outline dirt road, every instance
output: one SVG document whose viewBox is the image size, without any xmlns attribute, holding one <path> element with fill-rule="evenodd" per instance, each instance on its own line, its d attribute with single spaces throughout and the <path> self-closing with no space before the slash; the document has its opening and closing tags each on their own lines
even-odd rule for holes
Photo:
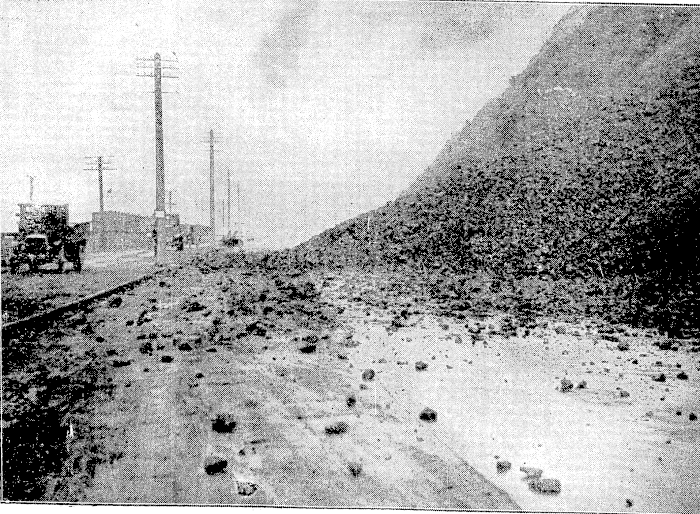
<svg viewBox="0 0 700 514">
<path fill-rule="evenodd" d="M 353 343 L 336 323 L 337 308 L 310 294 L 305 282 L 276 277 L 282 288 L 257 277 L 231 273 L 201 274 L 185 271 L 138 295 L 126 295 L 122 304 L 106 317 L 101 332 L 114 359 L 131 363 L 114 369 L 114 400 L 99 407 L 93 415 L 96 425 L 111 427 L 112 438 L 103 442 L 118 459 L 98 466 L 81 499 L 92 502 L 180 503 L 241 503 L 291 505 L 383 506 L 517 509 L 509 498 L 472 469 L 457 453 L 442 448 L 438 453 L 418 442 L 435 430 L 419 420 L 417 410 L 411 418 L 377 401 L 377 383 L 361 380 L 362 370 L 341 357 Z M 212 422 L 219 415 L 230 415 L 236 426 L 231 432 L 215 432 Z M 207 474 L 204 461 L 213 456 L 227 461 L 224 473 Z M 244 300 L 240 310 L 231 305 L 231 296 Z M 235 290 L 240 282 L 252 285 L 251 292 Z M 126 327 L 128 320 L 149 319 Z"/>
<path fill-rule="evenodd" d="M 72 488 L 68 500 L 93 502 L 368 506 L 479 509 L 696 511 L 700 496 L 697 492 L 700 424 L 688 416 L 698 412 L 698 355 L 690 342 L 675 351 L 654 347 L 659 338 L 648 332 L 617 327 L 616 335 L 589 321 L 576 324 L 539 319 L 536 328 L 508 333 L 509 318 L 496 314 L 452 317 L 438 316 L 429 302 L 417 301 L 415 291 L 394 287 L 391 277 L 354 274 L 299 275 L 241 267 L 219 270 L 184 266 L 124 297 L 118 307 L 105 303 L 86 316 L 85 322 L 95 327 L 93 336 L 79 331 L 65 338 L 67 347 L 83 347 L 88 340 L 111 370 L 112 399 L 93 402 L 89 414 L 64 429 L 100 449 L 98 463 L 81 486 Z M 560 494 L 542 495 L 530 489 L 519 466 L 541 467 L 545 477 L 561 481 Z M 437 420 L 421 421 L 420 414 L 426 406 L 437 411 Z M 496 461 L 509 461 L 513 468 L 503 473 L 497 472 Z M 572 380 L 574 390 L 561 392 L 561 379 Z M 652 375 L 664 371 L 668 379 L 663 383 L 651 381 Z"/>
</svg>

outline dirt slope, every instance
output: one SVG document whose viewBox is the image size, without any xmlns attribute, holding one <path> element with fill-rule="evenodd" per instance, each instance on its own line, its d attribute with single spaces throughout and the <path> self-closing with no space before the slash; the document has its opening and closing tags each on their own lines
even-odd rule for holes
<svg viewBox="0 0 700 514">
<path fill-rule="evenodd" d="M 447 145 L 430 168 L 406 194 L 382 208 L 343 223 L 296 248 L 296 253 L 312 264 L 335 262 L 371 267 L 377 264 L 431 269 L 440 272 L 484 270 L 509 278 L 543 274 L 557 278 L 622 278 L 627 282 L 625 294 L 635 296 L 630 315 L 676 331 L 698 319 L 700 264 L 695 216 L 700 182 L 696 158 L 700 148 L 700 67 L 700 11 L 695 7 L 591 6 L 574 9 L 561 23 L 525 71 L 513 79 L 505 93 L 488 104 Z"/>
</svg>

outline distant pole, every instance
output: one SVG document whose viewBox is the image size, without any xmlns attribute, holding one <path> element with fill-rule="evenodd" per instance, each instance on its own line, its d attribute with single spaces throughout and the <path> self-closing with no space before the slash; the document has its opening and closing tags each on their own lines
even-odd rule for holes
<svg viewBox="0 0 700 514">
<path fill-rule="evenodd" d="M 237 209 L 238 213 L 237 214 L 239 228 L 238 226 L 239 237 L 242 237 L 242 228 L 241 211 L 240 190 L 240 184 L 238 181 L 237 186 Z"/>
<path fill-rule="evenodd" d="M 86 156 L 85 158 L 89 160 L 86 164 L 90 167 L 84 168 L 85 171 L 98 171 L 99 205 L 99 212 L 104 212 L 104 200 L 103 177 L 103 171 L 113 171 L 116 169 L 108 166 L 112 164 L 110 161 L 111 156 L 103 157 L 105 156 Z"/>
<path fill-rule="evenodd" d="M 165 206 L 164 153 L 163 128 L 162 93 L 161 84 L 162 80 L 161 75 L 161 65 L 160 54 L 156 53 L 154 57 L 155 115 L 155 139 L 156 161 L 156 211 L 165 212 Z"/>
<path fill-rule="evenodd" d="M 226 221 L 227 219 L 226 226 L 227 234 L 230 233 L 230 228 L 231 206 L 231 188 L 230 169 L 231 168 L 227 167 L 227 214 Z"/>
<path fill-rule="evenodd" d="M 104 213 L 104 204 L 103 183 L 102 156 L 98 156 L 97 159 L 98 178 L 99 190 L 99 211 Z"/>
<path fill-rule="evenodd" d="M 29 202 L 32 203 L 33 203 L 34 183 L 34 176 L 29 175 L 30 183 L 30 187 Z"/>
<path fill-rule="evenodd" d="M 212 128 L 210 131 L 210 142 L 209 140 L 210 148 L 210 223 L 212 235 L 212 242 L 215 243 L 215 197 L 214 174 L 214 132 Z"/>
</svg>

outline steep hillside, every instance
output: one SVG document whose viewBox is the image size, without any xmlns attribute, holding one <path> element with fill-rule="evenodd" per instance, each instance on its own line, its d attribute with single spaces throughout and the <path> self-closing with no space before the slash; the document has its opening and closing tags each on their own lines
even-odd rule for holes
<svg viewBox="0 0 700 514">
<path fill-rule="evenodd" d="M 403 266 L 454 273 L 482 271 L 513 278 L 535 275 L 555 279 L 626 278 L 625 292 L 636 316 L 658 324 L 698 319 L 698 231 L 694 222 L 698 211 L 700 131 L 700 10 L 693 7 L 588 6 L 573 9 L 557 26 L 548 42 L 502 96 L 492 101 L 447 144 L 434 163 L 406 194 L 384 207 L 341 224 L 294 250 L 309 262 L 337 261 L 362 265 Z"/>
</svg>

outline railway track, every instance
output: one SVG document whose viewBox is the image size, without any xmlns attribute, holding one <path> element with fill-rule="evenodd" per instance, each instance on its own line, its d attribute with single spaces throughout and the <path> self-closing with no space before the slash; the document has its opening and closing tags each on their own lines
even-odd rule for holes
<svg viewBox="0 0 700 514">
<path fill-rule="evenodd" d="M 6 341 L 22 332 L 24 330 L 35 330 L 55 321 L 64 315 L 86 307 L 95 302 L 115 294 L 132 289 L 161 273 L 165 267 L 142 275 L 138 277 L 72 301 L 65 304 L 18 320 L 4 324 L 2 327 L 2 333 L 3 347 Z"/>
</svg>

